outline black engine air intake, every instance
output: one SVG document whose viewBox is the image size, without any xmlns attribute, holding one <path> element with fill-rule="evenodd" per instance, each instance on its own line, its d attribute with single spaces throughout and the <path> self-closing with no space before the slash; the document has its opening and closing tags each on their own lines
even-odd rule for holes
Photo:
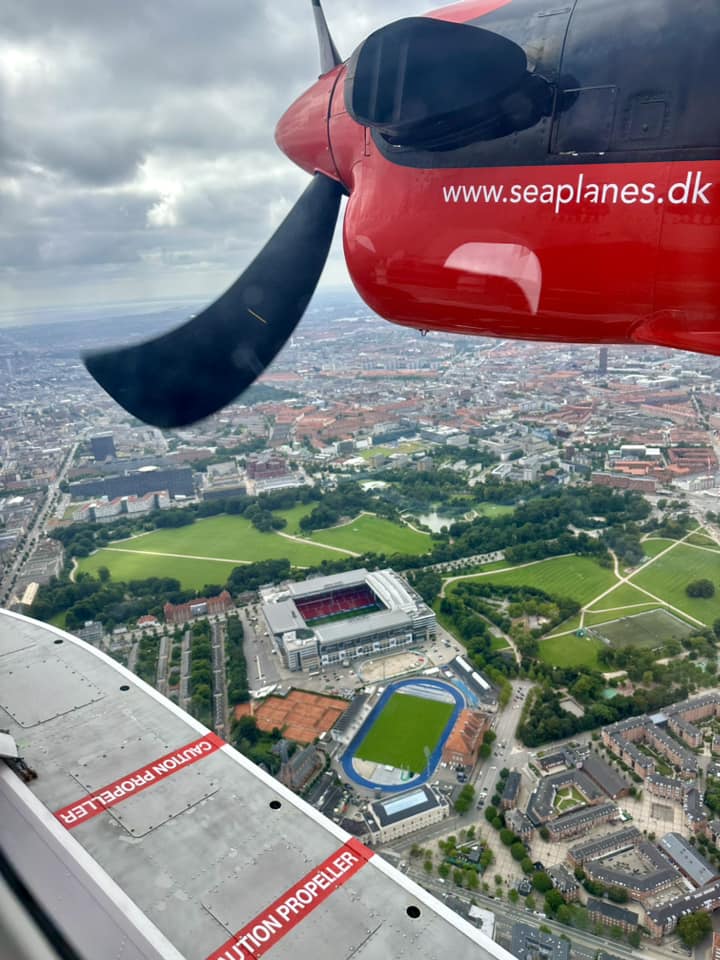
<svg viewBox="0 0 720 960">
<path fill-rule="evenodd" d="M 474 131 L 475 138 L 482 139 L 498 135 L 498 120 L 505 111 L 502 104 L 513 94 L 525 97 L 528 89 L 533 88 L 531 100 L 546 100 L 544 81 L 528 73 L 526 56 L 522 48 L 509 39 L 482 28 L 421 17 L 400 20 L 371 34 L 357 49 L 348 63 L 345 87 L 345 101 L 348 112 L 358 123 L 376 130 L 392 144 L 441 149 L 451 146 L 460 131 Z M 545 112 L 545 103 L 530 112 Z"/>
</svg>

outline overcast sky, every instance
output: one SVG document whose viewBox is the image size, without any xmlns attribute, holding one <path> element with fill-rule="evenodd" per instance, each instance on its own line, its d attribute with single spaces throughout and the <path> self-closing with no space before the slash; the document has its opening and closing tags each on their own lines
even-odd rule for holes
<svg viewBox="0 0 720 960">
<path fill-rule="evenodd" d="M 279 152 L 273 141 L 274 126 L 288 104 L 315 80 L 320 67 L 309 0 L 9 0 L 0 11 L 0 313 L 52 306 L 180 298 L 213 299 L 254 256 L 310 179 Z M 346 58 L 365 35 L 391 19 L 423 12 L 430 4 L 408 0 L 325 0 L 325 11 L 339 52 Z M 333 287 L 347 283 L 338 233 L 322 283 Z"/>
</svg>

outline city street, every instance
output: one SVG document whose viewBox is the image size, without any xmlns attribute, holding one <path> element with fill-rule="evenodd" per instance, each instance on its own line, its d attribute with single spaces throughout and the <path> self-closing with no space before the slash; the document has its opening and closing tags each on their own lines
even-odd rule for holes
<svg viewBox="0 0 720 960">
<path fill-rule="evenodd" d="M 49 484 L 42 504 L 33 523 L 27 531 L 23 547 L 17 547 L 13 557 L 0 579 L 0 601 L 4 602 L 9 596 L 16 579 L 22 568 L 24 555 L 31 556 L 40 539 L 45 535 L 45 528 L 51 512 L 54 501 L 59 492 L 60 483 L 64 480 L 74 461 L 74 457 L 79 444 L 75 443 L 70 450 L 56 476 L 55 480 Z"/>
<path fill-rule="evenodd" d="M 480 907 L 491 910 L 496 918 L 496 939 L 508 949 L 510 944 L 512 925 L 516 922 L 526 922 L 536 927 L 542 924 L 550 929 L 553 934 L 569 937 L 572 943 L 572 956 L 581 960 L 595 960 L 598 951 L 605 951 L 624 960 L 636 960 L 640 956 L 660 960 L 677 960 L 678 956 L 685 956 L 684 952 L 678 953 L 669 942 L 660 946 L 644 939 L 641 950 L 636 951 L 627 945 L 609 938 L 599 937 L 587 932 L 573 929 L 538 915 L 526 907 L 522 901 L 514 905 L 502 899 L 491 897 L 477 891 L 469 892 L 455 886 L 452 882 L 428 875 L 421 866 L 414 865 L 407 857 L 402 861 L 394 851 L 388 859 L 401 870 L 400 863 L 407 863 L 405 870 L 410 877 L 442 901 L 453 900 L 462 902 L 467 909 L 474 900 Z M 493 875 L 498 871 L 493 865 L 488 874 Z M 536 895 L 541 906 L 542 898 Z"/>
<path fill-rule="evenodd" d="M 213 684 L 213 716 L 215 732 L 222 737 L 226 737 L 227 717 L 228 713 L 227 702 L 227 689 L 225 667 L 224 625 L 214 621 L 211 625 L 211 641 Z"/>
<path fill-rule="evenodd" d="M 160 693 L 166 696 L 168 692 L 168 659 L 171 640 L 163 633 L 160 634 L 158 659 L 156 679 L 156 687 Z"/>
</svg>

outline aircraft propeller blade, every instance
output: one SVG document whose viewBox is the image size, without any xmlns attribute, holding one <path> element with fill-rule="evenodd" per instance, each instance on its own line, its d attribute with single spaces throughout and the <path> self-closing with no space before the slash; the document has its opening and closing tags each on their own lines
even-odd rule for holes
<svg viewBox="0 0 720 960">
<path fill-rule="evenodd" d="M 323 11 L 320 0 L 311 0 L 318 40 L 322 75 L 326 74 L 336 66 L 342 63 L 342 59 L 336 48 L 331 36 Z"/>
<path fill-rule="evenodd" d="M 317 173 L 273 236 L 236 282 L 206 309 L 175 330 L 143 343 L 86 354 L 83 359 L 89 372 L 108 393 L 130 413 L 147 423 L 163 428 L 181 427 L 210 415 L 232 401 L 261 374 L 285 344 L 306 309 L 325 264 L 339 210 L 343 186 L 323 174 Z"/>
</svg>

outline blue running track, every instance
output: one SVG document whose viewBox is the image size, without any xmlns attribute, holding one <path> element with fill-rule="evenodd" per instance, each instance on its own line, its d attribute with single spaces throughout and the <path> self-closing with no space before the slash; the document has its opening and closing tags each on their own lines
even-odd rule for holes
<svg viewBox="0 0 720 960">
<path fill-rule="evenodd" d="M 395 682 L 389 685 L 352 740 L 342 757 L 343 770 L 348 778 L 366 789 L 378 789 L 385 793 L 399 793 L 419 786 L 430 780 L 439 764 L 444 746 L 462 709 L 467 705 L 461 692 L 448 682 L 425 678 L 413 678 Z M 451 694 L 455 702 L 455 706 L 423 773 L 401 784 L 390 785 L 369 780 L 359 774 L 354 768 L 353 763 L 356 751 L 391 697 L 402 687 L 423 687 Z"/>
</svg>

